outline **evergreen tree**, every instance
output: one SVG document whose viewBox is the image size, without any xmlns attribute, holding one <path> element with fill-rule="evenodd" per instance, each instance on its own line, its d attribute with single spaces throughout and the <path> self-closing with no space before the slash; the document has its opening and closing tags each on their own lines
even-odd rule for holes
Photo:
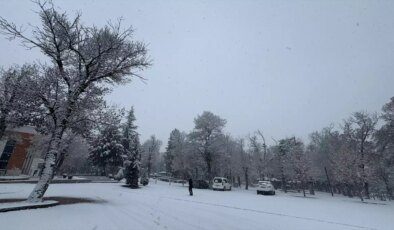
<svg viewBox="0 0 394 230">
<path fill-rule="evenodd" d="M 126 184 L 133 188 L 138 188 L 138 181 L 140 170 L 141 161 L 140 148 L 139 135 L 136 130 L 138 126 L 134 125 L 136 120 L 133 107 L 132 106 L 127 116 L 127 120 L 123 128 L 123 136 L 122 143 L 125 150 L 124 173 L 126 180 Z"/>
<path fill-rule="evenodd" d="M 118 126 L 111 124 L 106 126 L 95 139 L 92 144 L 92 148 L 90 152 L 90 158 L 93 164 L 101 168 L 103 174 L 107 175 L 108 171 L 107 168 L 110 167 L 111 169 L 111 173 L 114 173 L 115 168 L 122 165 L 122 157 L 125 152 L 124 148 L 122 144 L 122 137 Z"/>
<path fill-rule="evenodd" d="M 165 155 L 164 156 L 165 160 L 165 164 L 167 173 L 169 173 L 173 174 L 174 172 L 173 162 L 177 151 L 179 148 L 180 141 L 181 137 L 181 134 L 179 130 L 177 129 L 175 129 L 171 132 L 166 149 Z"/>
</svg>

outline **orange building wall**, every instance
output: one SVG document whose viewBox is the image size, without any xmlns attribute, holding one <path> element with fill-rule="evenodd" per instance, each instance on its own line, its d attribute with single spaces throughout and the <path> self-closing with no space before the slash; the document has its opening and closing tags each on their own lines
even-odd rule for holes
<svg viewBox="0 0 394 230">
<path fill-rule="evenodd" d="M 8 162 L 7 169 L 7 170 L 18 169 L 22 170 L 23 165 L 25 160 L 27 156 L 27 151 L 31 144 L 31 140 L 34 135 L 33 134 L 25 133 L 18 133 L 19 137 L 13 152 Z"/>
</svg>

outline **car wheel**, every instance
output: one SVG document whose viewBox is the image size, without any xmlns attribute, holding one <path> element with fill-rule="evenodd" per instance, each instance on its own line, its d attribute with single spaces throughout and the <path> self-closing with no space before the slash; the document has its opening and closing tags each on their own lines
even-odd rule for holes
<svg viewBox="0 0 394 230">
<path fill-rule="evenodd" d="M 232 187 L 230 185 L 229 191 L 233 190 L 232 189 Z"/>
<path fill-rule="evenodd" d="M 257 195 L 261 194 L 259 193 L 261 192 L 257 191 Z"/>
</svg>

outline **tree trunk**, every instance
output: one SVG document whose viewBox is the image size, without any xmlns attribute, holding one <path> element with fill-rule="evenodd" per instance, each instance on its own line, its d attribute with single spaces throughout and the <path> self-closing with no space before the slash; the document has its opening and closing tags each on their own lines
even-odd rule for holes
<svg viewBox="0 0 394 230">
<path fill-rule="evenodd" d="M 341 189 L 340 193 L 341 191 L 342 195 L 346 196 L 350 196 L 347 194 L 349 193 L 349 189 L 347 184 L 341 184 L 340 187 L 340 191 Z"/>
<path fill-rule="evenodd" d="M 331 182 L 327 171 L 326 167 L 324 167 L 326 176 L 327 178 L 327 180 L 332 197 L 333 195 L 334 197 L 333 190 L 331 184 Z"/>
<path fill-rule="evenodd" d="M 237 177 L 238 181 L 238 187 L 241 188 L 241 180 L 240 176 Z"/>
<path fill-rule="evenodd" d="M 286 180 L 283 172 L 283 168 L 281 171 L 282 171 L 281 175 L 282 189 L 285 193 L 287 193 Z"/>
<path fill-rule="evenodd" d="M 147 175 L 149 179 L 151 172 L 151 161 L 152 157 L 150 152 L 148 158 L 147 172 L 149 174 Z"/>
<path fill-rule="evenodd" d="M 386 190 L 389 200 L 393 199 L 393 191 L 389 183 L 388 179 L 384 178 L 383 180 L 385 184 Z"/>
<path fill-rule="evenodd" d="M 369 183 L 368 182 L 364 182 L 364 191 L 367 199 L 370 199 L 369 188 Z"/>
<path fill-rule="evenodd" d="M 351 186 L 348 184 L 344 185 L 346 186 L 346 196 L 351 197 L 352 199 L 353 195 L 353 194 Z"/>
<path fill-rule="evenodd" d="M 107 176 L 107 169 L 106 171 L 107 167 L 107 164 L 103 164 L 102 167 L 100 174 L 100 176 Z"/>
<path fill-rule="evenodd" d="M 310 183 L 309 191 L 310 195 L 315 195 L 314 182 L 313 181 L 311 182 Z"/>
<path fill-rule="evenodd" d="M 211 184 L 211 182 L 212 178 L 213 180 L 212 175 L 212 170 L 211 161 L 206 160 L 208 161 L 206 162 L 207 166 L 207 177 L 209 178 L 207 178 Z"/>
<path fill-rule="evenodd" d="M 198 170 L 197 166 L 196 168 L 195 166 L 195 179 L 199 179 Z"/>
<path fill-rule="evenodd" d="M 57 162 L 57 158 L 59 154 L 58 148 L 59 150 L 61 140 L 63 135 L 64 129 L 59 128 L 55 135 L 53 135 L 51 141 L 50 139 L 49 145 L 44 161 L 44 166 L 42 170 L 37 183 L 33 190 L 30 194 L 28 198 L 28 202 L 42 202 L 42 199 L 49 185 L 55 174 Z"/>
<path fill-rule="evenodd" d="M 248 174 L 248 169 L 247 167 L 244 171 L 245 177 L 245 190 L 248 190 L 249 183 Z"/>
<path fill-rule="evenodd" d="M 44 166 L 38 182 L 29 196 L 28 199 L 29 202 L 42 202 L 42 199 L 49 185 L 49 184 L 53 178 L 55 172 L 56 162 L 58 151 L 56 147 L 57 146 L 56 142 L 52 142 L 50 150 L 46 153 L 45 159 Z"/>
<path fill-rule="evenodd" d="M 359 197 L 363 203 L 364 200 L 363 195 L 363 189 L 365 188 L 360 188 L 358 192 Z"/>
</svg>

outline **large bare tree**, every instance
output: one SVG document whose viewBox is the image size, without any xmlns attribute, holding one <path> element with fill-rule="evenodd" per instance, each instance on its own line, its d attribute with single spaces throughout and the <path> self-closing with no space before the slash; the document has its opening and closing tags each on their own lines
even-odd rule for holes
<svg viewBox="0 0 394 230">
<path fill-rule="evenodd" d="M 213 179 L 213 165 L 216 159 L 220 153 L 224 136 L 222 131 L 227 121 L 223 119 L 209 111 L 205 111 L 194 120 L 195 126 L 194 130 L 190 133 L 189 137 L 192 143 L 196 150 L 200 155 L 203 159 L 206 165 L 206 176 L 209 181 Z"/>
<path fill-rule="evenodd" d="M 353 132 L 356 145 L 357 152 L 359 156 L 359 165 L 358 165 L 361 170 L 361 177 L 363 184 L 365 197 L 370 198 L 369 191 L 369 184 L 368 177 L 371 172 L 368 172 L 369 161 L 371 160 L 371 156 L 373 153 L 373 146 L 372 139 L 378 119 L 377 114 L 369 114 L 365 112 L 355 112 L 349 121 L 354 128 Z"/>
<path fill-rule="evenodd" d="M 156 135 L 152 135 L 151 137 L 142 144 L 142 163 L 145 169 L 148 176 L 149 177 L 152 172 L 157 168 L 156 166 L 159 156 L 160 152 L 160 148 L 162 144 L 163 143 L 154 136 Z"/>
<path fill-rule="evenodd" d="M 38 14 L 42 22 L 41 26 L 31 27 L 31 33 L 25 33 L 20 27 L 0 17 L 0 31 L 11 39 L 19 39 L 23 45 L 29 48 L 37 48 L 50 60 L 50 64 L 42 64 L 40 71 L 40 76 L 35 79 L 35 93 L 40 99 L 45 110 L 45 121 L 46 129 L 51 138 L 48 149 L 45 154 L 45 163 L 39 181 L 27 200 L 31 202 L 40 202 L 56 170 L 56 163 L 59 157 L 59 147 L 65 132 L 70 129 L 78 129 L 79 123 L 90 119 L 91 111 L 95 109 L 95 104 L 101 100 L 112 84 L 120 84 L 125 83 L 133 76 L 138 76 L 138 71 L 144 69 L 150 65 L 147 55 L 147 49 L 144 43 L 132 40 L 133 28 L 122 28 L 120 21 L 114 24 L 109 24 L 101 28 L 93 26 L 86 26 L 81 23 L 81 15 L 70 16 L 65 12 L 60 12 L 49 2 L 36 2 L 40 9 Z"/>
</svg>

